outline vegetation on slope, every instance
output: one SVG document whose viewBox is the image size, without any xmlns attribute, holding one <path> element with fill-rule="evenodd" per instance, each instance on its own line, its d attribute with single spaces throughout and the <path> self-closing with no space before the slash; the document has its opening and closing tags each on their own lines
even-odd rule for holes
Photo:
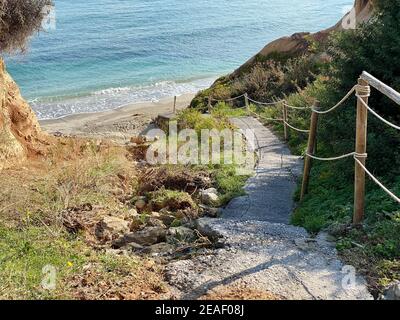
<svg viewBox="0 0 400 320">
<path fill-rule="evenodd" d="M 227 77 L 220 79 L 209 89 L 199 94 L 192 104 L 194 108 L 205 109 L 206 97 L 211 96 L 224 99 L 247 92 L 257 100 L 268 102 L 274 99 L 285 98 L 289 104 L 298 107 L 311 106 L 315 99 L 320 100 L 322 109 L 327 109 L 335 104 L 355 85 L 360 74 L 364 69 L 396 89 L 400 91 L 400 73 L 398 60 L 400 56 L 400 37 L 398 33 L 400 1 L 382 1 L 376 1 L 376 11 L 371 21 L 352 31 L 338 32 L 331 36 L 328 43 L 312 45 L 309 53 L 304 56 L 285 59 L 270 57 L 268 61 L 255 65 L 247 71 L 234 79 Z M 388 282 L 400 279 L 400 212 L 398 204 L 393 201 L 377 186 L 369 180 L 367 184 L 366 215 L 363 227 L 352 227 L 351 222 L 353 209 L 354 160 L 346 159 L 327 163 L 314 161 L 313 166 L 309 194 L 299 205 L 293 216 L 292 223 L 303 226 L 313 234 L 323 229 L 330 231 L 338 239 L 337 246 L 345 260 L 354 265 L 367 275 L 372 291 L 377 294 Z M 368 155 L 367 166 L 381 181 L 397 194 L 400 194 L 400 133 L 382 123 L 371 115 L 368 130 Z M 353 96 L 337 111 L 328 115 L 321 116 L 318 131 L 317 155 L 328 157 L 354 151 L 355 145 L 355 111 L 356 101 Z M 396 123 L 400 118 L 399 107 L 378 92 L 373 91 L 369 104 L 380 114 Z M 288 143 L 295 154 L 304 154 L 308 136 L 291 132 Z M 310 112 L 292 110 L 288 121 L 297 127 L 306 129 L 309 125 Z M 281 117 L 281 110 L 251 106 L 252 110 L 268 117 Z M 283 131 L 282 125 L 269 123 L 281 136 Z M 329 52 L 330 60 L 315 60 L 316 56 L 323 57 L 325 52 Z"/>
</svg>

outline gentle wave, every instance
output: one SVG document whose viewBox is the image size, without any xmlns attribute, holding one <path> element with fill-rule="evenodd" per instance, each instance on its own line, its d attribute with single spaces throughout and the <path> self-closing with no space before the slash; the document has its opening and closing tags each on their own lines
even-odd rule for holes
<svg viewBox="0 0 400 320">
<path fill-rule="evenodd" d="M 119 88 L 111 88 L 100 90 L 85 94 L 56 97 L 51 97 L 37 98 L 29 102 L 40 120 L 60 118 L 71 114 L 100 112 L 115 109 L 130 104 L 145 102 L 157 102 L 162 99 L 175 96 L 180 96 L 186 94 L 196 93 L 201 90 L 210 86 L 215 80 L 215 78 L 206 78 L 180 83 L 172 81 L 162 81 L 146 86 L 123 87 Z"/>
</svg>

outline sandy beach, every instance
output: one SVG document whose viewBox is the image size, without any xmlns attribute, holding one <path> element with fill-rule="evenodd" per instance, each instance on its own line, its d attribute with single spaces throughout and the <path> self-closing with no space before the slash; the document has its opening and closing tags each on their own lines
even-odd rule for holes
<svg viewBox="0 0 400 320">
<path fill-rule="evenodd" d="M 51 134 L 59 134 L 95 138 L 107 138 L 119 143 L 124 143 L 129 141 L 130 137 L 146 133 L 146 131 L 152 127 L 151 122 L 160 114 L 167 114 L 173 112 L 174 97 L 163 99 L 157 102 L 146 102 L 127 105 L 110 111 L 69 115 L 60 119 L 44 120 L 40 121 L 41 128 Z M 177 110 L 181 110 L 187 107 L 193 98 L 195 94 L 188 94 L 177 97 Z"/>
</svg>

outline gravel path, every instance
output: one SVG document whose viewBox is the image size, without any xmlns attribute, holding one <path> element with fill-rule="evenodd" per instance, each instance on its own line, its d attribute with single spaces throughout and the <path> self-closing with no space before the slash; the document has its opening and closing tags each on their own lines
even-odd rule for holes
<svg viewBox="0 0 400 320">
<path fill-rule="evenodd" d="M 346 274 L 342 273 L 343 266 L 338 257 L 334 244 L 328 241 L 324 234 L 320 234 L 316 239 L 312 239 L 304 229 L 288 225 L 290 215 L 294 207 L 293 196 L 296 185 L 296 178 L 301 170 L 301 163 L 297 157 L 291 156 L 286 146 L 267 128 L 252 117 L 231 120 L 241 129 L 253 128 L 258 142 L 259 152 L 259 162 L 255 176 L 248 181 L 246 188 L 248 195 L 233 200 L 225 209 L 221 219 L 200 219 L 198 223 L 200 232 L 218 234 L 223 240 L 225 247 L 215 250 L 204 250 L 201 254 L 190 260 L 179 261 L 169 264 L 166 269 L 166 276 L 177 299 L 195 299 L 226 286 L 233 286 L 268 292 L 286 299 L 372 299 L 366 288 L 366 282 L 360 277 L 355 277 L 350 286 L 342 286 Z"/>
</svg>

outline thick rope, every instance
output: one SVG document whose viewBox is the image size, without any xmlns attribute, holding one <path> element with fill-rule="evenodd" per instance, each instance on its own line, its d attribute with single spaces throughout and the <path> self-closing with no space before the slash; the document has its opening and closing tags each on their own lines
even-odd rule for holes
<svg viewBox="0 0 400 320">
<path fill-rule="evenodd" d="M 296 110 L 311 110 L 311 108 L 309 107 L 297 107 L 289 105 L 285 102 L 282 104 L 288 108 Z"/>
<path fill-rule="evenodd" d="M 360 158 L 367 158 L 367 154 L 359 154 L 355 152 L 353 152 L 339 156 L 335 157 L 325 158 L 318 157 L 306 152 L 306 156 L 307 156 L 313 159 L 321 161 L 334 161 L 342 159 L 351 157 Z"/>
<path fill-rule="evenodd" d="M 363 164 L 360 160 L 355 157 L 355 160 L 373 181 L 380 187 L 394 200 L 399 203 L 400 203 L 400 198 L 398 197 L 381 183 Z"/>
<path fill-rule="evenodd" d="M 333 111 L 343 104 L 352 94 L 358 87 L 358 85 L 355 85 L 338 103 L 334 106 L 331 108 L 327 110 L 323 111 L 317 110 L 319 109 L 312 108 L 312 111 L 318 114 L 327 114 Z"/>
<path fill-rule="evenodd" d="M 308 133 L 311 131 L 309 130 L 305 130 L 297 128 L 293 126 L 286 121 L 283 121 L 288 127 L 296 131 L 303 133 Z"/>
<path fill-rule="evenodd" d="M 241 98 L 245 96 L 247 94 L 242 94 L 242 95 L 235 97 L 227 99 L 221 100 L 211 98 L 211 101 L 218 102 L 228 102 L 236 100 Z"/>
<path fill-rule="evenodd" d="M 364 100 L 360 99 L 359 100 L 363 105 L 369 111 L 377 118 L 386 124 L 393 128 L 397 130 L 400 130 L 400 126 L 398 126 L 392 123 L 385 119 L 377 113 L 370 107 L 368 105 Z M 360 98 L 363 96 L 355 95 Z"/>
<path fill-rule="evenodd" d="M 267 103 L 254 100 L 249 97 L 248 96 L 248 100 L 256 104 L 267 106 L 271 106 L 279 104 L 284 102 L 284 100 L 282 100 L 280 101 Z"/>
<path fill-rule="evenodd" d="M 274 121 L 281 122 L 284 120 L 282 119 L 269 118 L 262 115 L 260 115 L 253 111 L 249 109 L 248 110 L 249 113 L 254 115 L 259 118 L 267 121 Z"/>
</svg>

